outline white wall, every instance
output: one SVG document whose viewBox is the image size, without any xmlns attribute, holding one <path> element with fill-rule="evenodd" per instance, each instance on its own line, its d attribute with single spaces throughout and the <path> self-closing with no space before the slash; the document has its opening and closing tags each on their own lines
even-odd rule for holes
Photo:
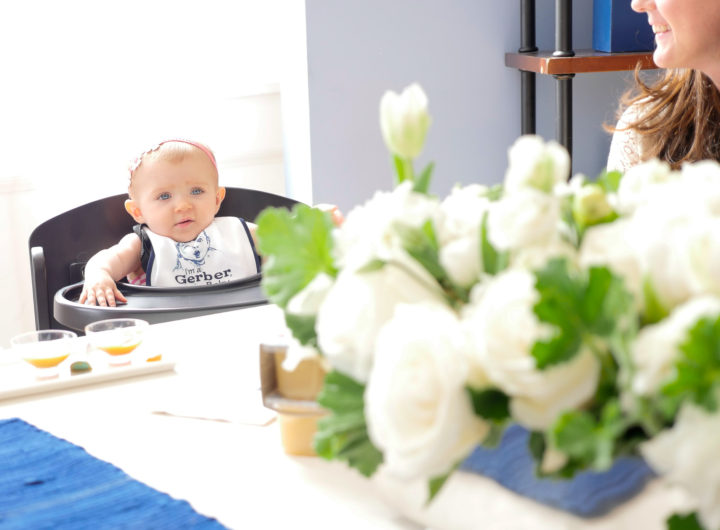
<svg viewBox="0 0 720 530">
<path fill-rule="evenodd" d="M 306 0 L 310 127 L 314 200 L 337 203 L 346 210 L 370 197 L 375 189 L 391 187 L 393 174 L 378 126 L 378 102 L 386 89 L 399 91 L 412 82 L 419 82 L 428 94 L 433 122 L 419 166 L 433 159 L 436 163 L 433 191 L 444 195 L 454 183 L 500 182 L 506 166 L 506 150 L 520 133 L 520 73 L 504 66 L 504 52 L 517 50 L 520 43 L 519 0 Z M 610 137 L 601 128 L 602 122 L 613 121 L 618 97 L 627 86 L 628 73 L 578 75 L 574 81 L 574 168 L 594 177 L 604 167 Z M 549 139 L 555 138 L 555 85 L 552 78 L 537 75 L 538 133 Z M 592 0 L 574 0 L 574 47 L 591 48 L 592 30 Z M 552 49 L 554 42 L 554 0 L 537 0 L 537 34 L 539 47 Z"/>
</svg>

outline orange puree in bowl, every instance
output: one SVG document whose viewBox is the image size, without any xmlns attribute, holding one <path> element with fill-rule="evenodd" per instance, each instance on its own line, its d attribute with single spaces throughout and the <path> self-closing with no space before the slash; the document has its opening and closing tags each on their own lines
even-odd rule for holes
<svg viewBox="0 0 720 530">
<path fill-rule="evenodd" d="M 124 355 L 129 353 L 133 351 L 139 344 L 140 342 L 129 345 L 113 346 L 98 346 L 99 349 L 101 349 L 111 355 Z"/>
<path fill-rule="evenodd" d="M 56 366 L 69 357 L 69 352 L 68 354 L 60 355 L 53 357 L 49 357 L 33 358 L 25 357 L 24 360 L 29 363 L 38 368 L 48 368 Z"/>
</svg>

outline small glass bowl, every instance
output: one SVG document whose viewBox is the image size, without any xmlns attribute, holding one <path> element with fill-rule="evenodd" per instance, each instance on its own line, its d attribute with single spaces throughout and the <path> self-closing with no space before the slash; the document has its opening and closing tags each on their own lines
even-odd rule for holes
<svg viewBox="0 0 720 530">
<path fill-rule="evenodd" d="M 89 345 L 105 352 L 109 355 L 109 364 L 114 365 L 124 365 L 130 363 L 132 353 L 142 342 L 149 323 L 144 320 L 129 318 L 118 318 L 99 321 L 88 324 L 84 329 Z"/>
<path fill-rule="evenodd" d="M 74 353 L 80 351 L 80 343 L 75 332 L 64 330 L 38 330 L 20 334 L 11 338 L 11 349 L 22 359 L 36 368 L 35 374 L 37 379 L 48 379 L 58 377 L 60 372 L 59 365 Z"/>
</svg>

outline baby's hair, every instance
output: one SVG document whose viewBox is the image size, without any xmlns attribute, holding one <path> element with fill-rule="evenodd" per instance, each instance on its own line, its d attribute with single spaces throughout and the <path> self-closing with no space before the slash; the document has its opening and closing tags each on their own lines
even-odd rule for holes
<svg viewBox="0 0 720 530">
<path fill-rule="evenodd" d="M 132 185 L 133 175 L 144 160 L 164 160 L 172 162 L 177 162 L 181 161 L 190 153 L 197 149 L 206 154 L 217 171 L 217 165 L 215 156 L 211 149 L 205 145 L 201 143 L 183 139 L 171 139 L 159 143 L 144 152 L 133 161 L 129 167 L 129 171 L 130 185 Z"/>
</svg>

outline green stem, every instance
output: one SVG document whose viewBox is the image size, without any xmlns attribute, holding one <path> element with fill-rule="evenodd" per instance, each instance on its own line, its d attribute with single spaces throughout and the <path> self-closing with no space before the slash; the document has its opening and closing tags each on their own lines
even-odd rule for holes
<svg viewBox="0 0 720 530">
<path fill-rule="evenodd" d="M 415 177 L 412 159 L 408 159 L 404 158 L 394 155 L 393 158 L 396 170 L 397 176 L 397 185 L 407 180 L 414 182 Z"/>
</svg>

